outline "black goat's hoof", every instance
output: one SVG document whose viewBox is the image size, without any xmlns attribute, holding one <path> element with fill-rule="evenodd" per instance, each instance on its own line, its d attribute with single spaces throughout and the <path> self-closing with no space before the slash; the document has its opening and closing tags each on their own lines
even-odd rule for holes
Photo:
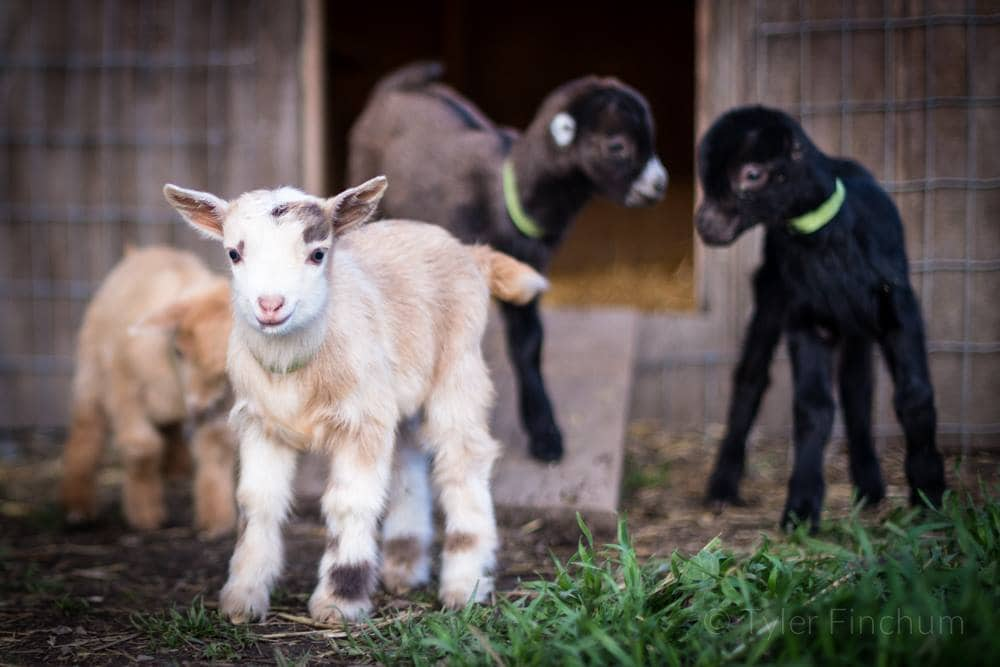
<svg viewBox="0 0 1000 667">
<path fill-rule="evenodd" d="M 706 504 L 715 505 L 720 504 L 738 506 L 745 506 L 746 504 L 739 494 L 739 474 L 734 475 L 723 472 L 717 471 L 712 474 L 710 479 L 705 499 Z"/>
<path fill-rule="evenodd" d="M 856 487 L 857 500 L 866 508 L 872 508 L 879 504 L 885 497 L 885 485 L 881 485 L 861 487 L 861 486 Z"/>
<path fill-rule="evenodd" d="M 545 433 L 541 435 L 530 435 L 529 450 L 532 457 L 537 460 L 543 462 L 556 462 L 562 459 L 564 452 L 562 435 L 558 430 Z"/>
<path fill-rule="evenodd" d="M 808 523 L 810 534 L 816 534 L 819 529 L 822 502 L 820 498 L 804 496 L 795 498 L 789 497 L 782 515 L 781 528 L 787 532 L 791 532 L 799 525 Z"/>
<path fill-rule="evenodd" d="M 928 502 L 934 508 L 941 509 L 943 496 L 945 488 L 943 484 L 939 486 L 936 485 L 932 487 L 916 488 L 911 489 L 910 498 L 910 504 L 915 507 L 926 507 Z"/>
</svg>

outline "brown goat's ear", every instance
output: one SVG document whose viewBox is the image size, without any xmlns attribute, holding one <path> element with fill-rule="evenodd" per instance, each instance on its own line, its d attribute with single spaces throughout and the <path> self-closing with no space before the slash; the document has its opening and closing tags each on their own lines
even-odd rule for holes
<svg viewBox="0 0 1000 667">
<path fill-rule="evenodd" d="M 187 311 L 188 305 L 186 300 L 174 302 L 144 317 L 129 327 L 129 334 L 136 335 L 158 333 L 172 333 L 177 330 Z"/>
<path fill-rule="evenodd" d="M 369 220 L 375 213 L 387 185 L 387 180 L 385 176 L 378 176 L 366 182 L 345 191 L 326 201 L 326 207 L 330 216 L 335 234 L 341 234 Z"/>
<path fill-rule="evenodd" d="M 206 236 L 221 241 L 223 237 L 223 221 L 228 207 L 228 203 L 212 194 L 183 188 L 170 184 L 166 184 L 163 190 L 165 198 L 181 215 L 191 226 Z"/>
</svg>

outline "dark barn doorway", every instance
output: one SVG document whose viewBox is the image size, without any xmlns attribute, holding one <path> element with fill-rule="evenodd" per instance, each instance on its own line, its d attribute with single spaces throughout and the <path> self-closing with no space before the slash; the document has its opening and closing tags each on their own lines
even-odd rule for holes
<svg viewBox="0 0 1000 667">
<path fill-rule="evenodd" d="M 438 58 L 446 64 L 446 81 L 471 98 L 496 122 L 521 128 L 529 123 L 544 96 L 562 82 L 589 73 L 616 76 L 640 90 L 651 103 L 658 130 L 658 149 L 672 177 L 667 196 L 658 206 L 647 209 L 627 209 L 597 199 L 581 213 L 552 267 L 553 286 L 546 303 L 581 306 L 612 305 L 636 307 L 645 310 L 689 309 L 694 307 L 692 212 L 694 193 L 693 163 L 695 74 L 694 31 L 694 2 L 670 2 L 644 6 L 529 2 L 513 0 L 498 10 L 496 5 L 445 0 L 392 6 L 362 3 L 329 5 L 325 15 L 328 190 L 343 186 L 347 131 L 360 111 L 373 84 L 389 70 L 415 59 Z M 378 39 L 369 38 L 377 25 Z"/>
</svg>

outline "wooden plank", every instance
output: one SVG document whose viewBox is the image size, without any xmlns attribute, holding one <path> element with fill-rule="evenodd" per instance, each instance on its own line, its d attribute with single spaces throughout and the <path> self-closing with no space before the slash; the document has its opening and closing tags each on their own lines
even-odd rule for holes
<svg viewBox="0 0 1000 667">
<path fill-rule="evenodd" d="M 504 445 L 494 476 L 495 505 L 508 515 L 572 520 L 578 510 L 592 523 L 613 522 L 618 505 L 624 454 L 624 440 L 633 368 L 637 320 L 635 311 L 620 309 L 544 309 L 543 316 L 546 333 L 543 368 L 565 439 L 566 455 L 559 464 L 541 464 L 530 457 L 517 413 L 517 396 L 497 311 L 493 310 L 483 349 L 491 368 L 498 398 L 492 421 L 492 434 Z"/>
</svg>

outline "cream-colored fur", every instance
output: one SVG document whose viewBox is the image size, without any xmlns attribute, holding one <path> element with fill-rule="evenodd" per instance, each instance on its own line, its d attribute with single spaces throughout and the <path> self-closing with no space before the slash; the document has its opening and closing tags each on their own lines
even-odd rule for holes
<svg viewBox="0 0 1000 667">
<path fill-rule="evenodd" d="M 192 254 L 160 246 L 130 251 L 108 275 L 87 308 L 79 336 L 69 436 L 65 446 L 63 496 L 70 521 L 88 520 L 96 515 L 95 474 L 106 439 L 111 435 L 125 468 L 122 508 L 129 526 L 143 530 L 158 528 L 164 520 L 163 483 L 164 463 L 172 457 L 186 458 L 187 442 L 165 437 L 164 427 L 173 426 L 169 432 L 180 433 L 179 423 L 193 417 L 197 420 L 192 446 L 196 466 L 195 525 L 207 535 L 217 535 L 234 528 L 233 478 L 235 438 L 221 411 L 214 409 L 227 398 L 228 385 L 224 371 L 225 350 L 232 323 L 228 310 L 228 285 L 217 278 Z M 199 308 L 213 313 L 209 318 L 200 317 Z"/>
<path fill-rule="evenodd" d="M 266 616 L 270 588 L 283 566 L 280 526 L 287 512 L 297 450 L 324 451 L 330 458 L 330 479 L 321 503 L 329 536 L 309 610 L 319 621 L 352 620 L 369 612 L 378 561 L 376 527 L 392 497 L 384 531 L 389 555 L 384 570 L 386 583 L 398 590 L 426 582 L 431 527 L 426 463 L 414 444 L 419 442 L 433 458 L 433 475 L 447 522 L 440 591 L 442 603 L 454 608 L 490 595 L 497 536 L 488 479 L 498 448 L 487 429 L 487 414 L 494 394 L 479 344 L 486 324 L 490 288 L 505 298 L 532 299 L 546 283 L 533 269 L 488 249 L 464 246 L 439 227 L 406 221 L 384 221 L 361 226 L 374 212 L 386 184 L 380 177 L 325 201 L 291 190 L 254 191 L 228 203 L 210 194 L 166 186 L 166 197 L 194 227 L 222 241 L 233 262 L 234 323 L 228 366 L 236 400 L 231 419 L 240 433 L 241 467 L 237 496 L 244 522 L 221 599 L 221 610 L 236 623 Z M 405 421 L 406 441 L 393 465 L 397 426 Z M 327 235 L 306 232 L 323 221 L 329 226 Z M 261 310 L 261 300 L 285 305 Z M 321 262 L 314 262 L 316 249 L 327 251 Z"/>
</svg>

